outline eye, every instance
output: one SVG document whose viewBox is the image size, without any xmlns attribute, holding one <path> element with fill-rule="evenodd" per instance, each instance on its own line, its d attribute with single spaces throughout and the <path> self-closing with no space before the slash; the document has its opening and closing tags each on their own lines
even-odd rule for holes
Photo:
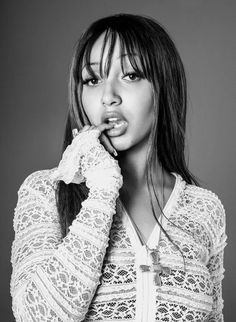
<svg viewBox="0 0 236 322">
<path fill-rule="evenodd" d="M 93 87 L 94 86 L 98 85 L 101 81 L 99 78 L 95 77 L 90 77 L 83 79 L 82 84 L 85 85 Z"/>
<path fill-rule="evenodd" d="M 123 79 L 127 79 L 129 81 L 137 81 L 141 79 L 140 75 L 139 75 L 135 72 L 128 72 L 124 74 Z"/>
</svg>

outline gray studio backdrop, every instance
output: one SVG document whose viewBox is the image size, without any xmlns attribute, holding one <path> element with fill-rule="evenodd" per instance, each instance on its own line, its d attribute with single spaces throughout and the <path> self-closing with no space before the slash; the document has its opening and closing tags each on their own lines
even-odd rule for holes
<svg viewBox="0 0 236 322">
<path fill-rule="evenodd" d="M 189 106 L 187 139 L 190 170 L 200 179 L 203 186 L 217 193 L 225 206 L 227 217 L 228 244 L 225 255 L 225 266 L 226 270 L 223 291 L 225 302 L 225 322 L 235 321 L 233 313 L 235 300 L 234 291 L 236 287 L 235 276 L 236 266 L 234 253 L 235 237 L 235 162 L 236 148 L 234 131 L 236 120 L 235 94 L 236 50 L 235 41 L 236 19 L 236 2 L 224 0 L 158 0 L 148 1 L 130 0 L 126 1 L 96 0 L 77 1 L 43 0 L 28 0 L 15 1 L 7 0 L 0 3 L 1 39 L 1 124 L 1 200 L 0 233 L 1 257 L 1 285 L 0 289 L 1 321 L 7 322 L 14 321 L 11 310 L 11 301 L 9 291 L 9 282 L 11 270 L 10 259 L 10 249 L 13 238 L 12 220 L 19 186 L 27 175 L 36 170 L 54 167 L 59 161 L 67 109 L 67 86 L 69 66 L 74 44 L 81 32 L 92 21 L 105 15 L 122 12 L 151 15 L 164 25 L 174 39 L 185 65 L 189 87 Z"/>
</svg>

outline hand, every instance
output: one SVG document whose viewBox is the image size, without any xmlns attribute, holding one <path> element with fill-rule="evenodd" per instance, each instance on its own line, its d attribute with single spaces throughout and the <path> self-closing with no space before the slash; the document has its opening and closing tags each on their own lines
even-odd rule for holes
<svg viewBox="0 0 236 322">
<path fill-rule="evenodd" d="M 74 139 L 79 133 L 82 133 L 86 131 L 97 129 L 100 133 L 99 139 L 101 143 L 109 153 L 113 154 L 116 156 L 118 155 L 116 150 L 115 149 L 112 145 L 109 139 L 105 134 L 104 131 L 108 130 L 114 127 L 114 124 L 110 123 L 103 123 L 97 126 L 93 125 L 86 125 L 78 132 L 77 128 L 73 130 L 73 135 Z"/>
<path fill-rule="evenodd" d="M 82 156 L 80 160 L 80 173 L 85 179 L 87 187 L 94 186 L 92 187 L 99 186 L 108 187 L 111 182 L 115 180 L 118 185 L 122 184 L 121 173 L 118 163 L 108 152 L 115 154 L 113 155 L 117 155 L 116 151 L 104 133 L 105 130 L 108 130 L 114 127 L 114 124 L 103 123 L 97 126 L 93 125 L 87 125 L 82 128 L 79 132 L 73 130 L 74 140 L 80 140 L 79 146 L 80 145 Z M 84 144 L 80 144 L 83 142 Z M 86 139 L 84 137 L 85 135 Z"/>
<path fill-rule="evenodd" d="M 98 126 L 90 126 L 88 125 L 84 126 L 82 130 L 78 132 L 78 130 L 73 130 L 73 134 L 74 138 L 71 144 L 66 147 L 61 160 L 56 170 L 52 175 L 52 179 L 55 181 L 63 180 L 66 184 L 73 183 L 80 183 L 86 180 L 86 184 L 90 185 L 106 184 L 105 176 L 109 180 L 117 180 L 119 187 L 122 183 L 121 172 L 117 159 L 116 161 L 109 153 L 109 151 L 114 153 L 114 149 L 106 136 L 102 132 L 113 127 L 113 124 L 106 124 L 104 123 Z M 100 136 L 102 139 L 98 140 Z M 103 144 L 100 144 L 102 140 Z"/>
</svg>

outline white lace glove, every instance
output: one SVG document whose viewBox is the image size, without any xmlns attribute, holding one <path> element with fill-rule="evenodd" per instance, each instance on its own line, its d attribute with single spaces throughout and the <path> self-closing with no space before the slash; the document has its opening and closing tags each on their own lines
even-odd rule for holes
<svg viewBox="0 0 236 322">
<path fill-rule="evenodd" d="M 85 181 L 87 186 L 90 187 L 105 188 L 115 184 L 119 190 L 122 185 L 123 181 L 118 161 L 114 159 L 99 141 L 99 137 L 101 133 L 96 127 L 83 132 L 79 132 L 77 136 L 75 136 L 71 144 L 66 149 L 64 152 L 58 167 L 52 175 L 52 179 L 55 181 L 63 180 L 66 184 L 73 183 L 78 184 Z"/>
</svg>

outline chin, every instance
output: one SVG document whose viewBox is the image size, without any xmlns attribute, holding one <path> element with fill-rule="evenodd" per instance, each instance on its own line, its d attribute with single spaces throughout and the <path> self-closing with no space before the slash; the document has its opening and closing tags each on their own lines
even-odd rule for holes
<svg viewBox="0 0 236 322">
<path fill-rule="evenodd" d="M 117 151 L 118 152 L 129 150 L 132 146 L 132 144 L 129 139 L 124 135 L 120 136 L 109 137 L 109 138 L 112 144 Z"/>
<path fill-rule="evenodd" d="M 130 139 L 126 137 L 113 137 L 111 140 L 112 144 L 118 153 L 121 152 L 129 152 L 133 151 L 133 152 L 139 149 L 139 144 L 136 143 L 138 142 L 132 141 L 131 137 Z"/>
</svg>

